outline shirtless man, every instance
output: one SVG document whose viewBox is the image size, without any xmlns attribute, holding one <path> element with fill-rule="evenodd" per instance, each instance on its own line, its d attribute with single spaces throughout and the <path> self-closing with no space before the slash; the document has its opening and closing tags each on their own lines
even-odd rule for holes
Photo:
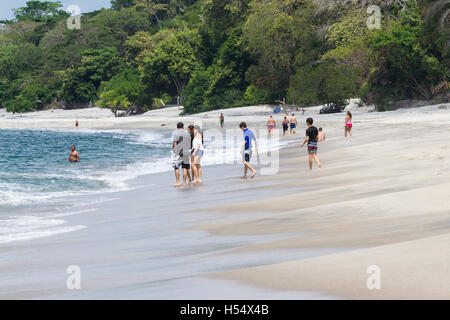
<svg viewBox="0 0 450 320">
<path fill-rule="evenodd" d="M 294 114 L 291 115 L 293 116 L 291 116 L 289 121 L 290 123 L 290 134 L 295 134 L 296 132 L 297 120 Z"/>
<path fill-rule="evenodd" d="M 219 118 L 221 128 L 223 128 L 224 124 L 224 116 L 222 112 Z"/>
<path fill-rule="evenodd" d="M 325 134 L 322 129 L 323 128 L 319 128 L 318 138 L 318 142 L 324 142 L 325 140 L 326 139 Z"/>
<path fill-rule="evenodd" d="M 79 154 L 76 150 L 75 144 L 71 146 L 71 151 L 69 157 L 69 162 L 81 162 L 81 159 Z"/>
<path fill-rule="evenodd" d="M 272 116 L 271 115 L 267 123 L 268 130 L 268 134 L 269 138 L 272 136 L 272 132 L 275 128 L 276 127 L 276 123 Z"/>
</svg>

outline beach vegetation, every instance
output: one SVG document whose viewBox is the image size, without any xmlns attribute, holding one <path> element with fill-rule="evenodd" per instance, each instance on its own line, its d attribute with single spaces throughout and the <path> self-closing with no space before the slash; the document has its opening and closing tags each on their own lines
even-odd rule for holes
<svg viewBox="0 0 450 320">
<path fill-rule="evenodd" d="M 44 107 L 97 105 L 134 114 L 180 101 L 186 114 L 247 105 L 270 104 L 283 99 L 289 104 L 308 106 L 333 102 L 344 103 L 350 98 L 360 97 L 365 103 L 373 103 L 382 111 L 393 107 L 398 99 L 432 99 L 450 80 L 450 5 L 448 1 L 414 0 L 390 1 L 375 0 L 369 3 L 381 7 L 380 28 L 368 29 L 367 22 L 370 17 L 367 1 L 272 0 L 111 0 L 111 8 L 82 14 L 81 29 L 67 29 L 66 22 L 67 15 L 60 1 L 31 1 L 13 11 L 14 19 L 1 21 L 0 36 L 0 106 L 14 112 L 24 112 Z"/>
</svg>

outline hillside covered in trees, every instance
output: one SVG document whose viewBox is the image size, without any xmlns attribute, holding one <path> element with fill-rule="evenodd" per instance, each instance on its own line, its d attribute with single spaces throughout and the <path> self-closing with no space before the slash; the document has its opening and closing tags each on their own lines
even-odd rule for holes
<svg viewBox="0 0 450 320">
<path fill-rule="evenodd" d="M 347 98 L 359 97 L 366 102 L 376 104 L 380 110 L 389 109 L 392 101 L 407 99 L 429 99 L 437 92 L 448 89 L 450 78 L 450 1 L 446 0 L 342 0 L 112 0 L 110 8 L 81 15 L 81 29 L 69 29 L 66 22 L 69 14 L 64 11 L 60 2 L 29 1 L 26 6 L 16 9 L 14 21 L 4 21 L 0 29 L 0 105 L 13 113 L 51 107 L 73 108 L 91 103 L 110 108 L 142 112 L 180 98 L 187 114 L 220 108 L 269 103 L 285 98 L 288 103 L 305 106 L 330 102 L 343 103 Z M 370 5 L 380 6 L 381 28 L 368 28 L 367 20 L 372 21 L 376 11 L 367 12 Z"/>
</svg>

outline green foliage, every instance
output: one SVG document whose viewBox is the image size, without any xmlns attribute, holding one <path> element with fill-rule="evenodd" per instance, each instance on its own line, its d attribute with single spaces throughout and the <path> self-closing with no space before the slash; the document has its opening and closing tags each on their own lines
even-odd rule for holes
<svg viewBox="0 0 450 320">
<path fill-rule="evenodd" d="M 80 63 L 65 71 L 62 86 L 62 96 L 65 101 L 69 103 L 85 103 L 97 100 L 97 91 L 102 81 L 107 81 L 112 78 L 115 73 L 119 70 L 120 64 L 117 49 L 113 47 L 104 47 L 106 48 L 96 50 L 90 49 L 84 52 Z"/>
<path fill-rule="evenodd" d="M 284 91 L 289 85 L 289 81 L 295 67 L 296 57 L 303 47 L 306 46 L 314 40 L 314 34 L 313 7 L 310 1 L 296 0 L 288 1 L 274 1 L 260 2 L 256 1 L 252 2 L 252 9 L 244 28 L 244 39 L 256 63 L 250 67 L 247 73 L 248 80 L 261 88 L 268 88 L 273 90 Z"/>
<path fill-rule="evenodd" d="M 184 101 L 184 113 L 189 114 L 201 112 L 207 108 L 204 104 L 205 94 L 209 87 L 210 79 L 212 72 L 211 68 L 204 70 L 198 70 L 194 72 L 189 82 L 184 91 L 185 100 Z"/>
<path fill-rule="evenodd" d="M 182 96 L 183 91 L 193 72 L 201 66 L 197 54 L 198 50 L 199 36 L 197 32 L 193 30 L 184 30 L 166 38 L 157 44 L 155 49 L 149 52 L 144 59 L 144 64 L 141 68 L 142 78 L 142 83 L 151 95 L 156 96 L 160 96 L 164 93 L 168 93 L 174 95 Z"/>
<path fill-rule="evenodd" d="M 370 3 L 382 8 L 382 30 L 367 30 L 367 1 L 263 0 L 111 0 L 112 8 L 82 14 L 81 30 L 68 30 L 64 19 L 69 15 L 61 9 L 61 2 L 31 1 L 14 11 L 16 18 L 0 28 L 0 104 L 15 112 L 34 110 L 43 104 L 55 106 L 62 102 L 78 105 L 99 100 L 101 106 L 140 112 L 181 97 L 187 113 L 252 104 L 270 103 L 286 97 L 288 102 L 308 105 L 342 101 L 358 96 L 382 109 L 390 106 L 395 99 L 429 98 L 439 85 L 450 80 L 450 5 L 448 0 L 424 1 L 405 0 L 395 1 L 374 0 Z"/>
<path fill-rule="evenodd" d="M 61 1 L 51 2 L 53 1 L 27 1 L 26 6 L 15 9 L 13 9 L 16 21 L 26 21 L 26 20 L 38 22 L 54 22 L 61 19 L 69 17 L 69 14 L 65 11 L 60 9 L 62 5 Z"/>
<path fill-rule="evenodd" d="M 303 105 L 315 105 L 325 103 L 333 103 L 344 104 L 347 99 L 353 97 L 357 91 L 357 83 L 354 71 L 350 68 L 330 61 L 325 61 L 313 66 L 299 69 L 292 78 L 291 85 L 288 91 L 288 95 L 289 101 Z"/>
<path fill-rule="evenodd" d="M 114 109 L 127 109 L 134 105 L 135 106 L 143 107 L 144 103 L 143 99 L 144 93 L 139 81 L 139 71 L 136 69 L 129 69 L 114 76 L 113 78 L 106 82 L 102 82 L 99 90 L 100 96 L 100 107 L 110 107 Z"/>
<path fill-rule="evenodd" d="M 270 103 L 274 101 L 271 97 L 270 91 L 267 89 L 261 89 L 252 84 L 246 89 L 244 96 L 244 100 L 246 104 L 252 105 L 256 105 L 266 103 Z"/>
<path fill-rule="evenodd" d="M 4 78 L 10 81 L 17 79 L 20 75 L 26 73 L 28 70 L 37 68 L 41 66 L 42 62 L 42 52 L 32 44 L 25 43 L 21 44 L 9 45 L 4 47 L 0 47 L 0 77 Z"/>
<path fill-rule="evenodd" d="M 350 10 L 343 15 L 343 19 L 336 23 L 331 26 L 327 31 L 326 37 L 328 41 L 337 46 L 347 46 L 358 39 L 364 36 L 368 29 L 366 25 L 367 15 L 363 13 L 363 11 L 359 9 Z"/>
<path fill-rule="evenodd" d="M 435 85 L 444 80 L 445 70 L 443 66 L 439 61 L 426 47 L 421 44 L 421 39 L 424 31 L 422 18 L 417 7 L 400 13 L 400 20 L 392 22 L 390 26 L 371 35 L 369 43 L 376 56 L 376 64 L 375 68 L 371 73 L 367 84 L 365 99 L 376 103 L 381 106 L 386 105 L 388 101 L 407 98 L 426 98 L 431 96 L 431 88 Z"/>
<path fill-rule="evenodd" d="M 24 95 L 19 95 L 10 100 L 6 102 L 6 108 L 7 112 L 20 113 L 32 111 L 36 109 L 37 103 L 36 105 L 36 100 L 32 97 Z"/>
<path fill-rule="evenodd" d="M 115 10 L 119 10 L 125 8 L 129 8 L 133 6 L 134 6 L 134 0 L 111 0 L 111 8 Z"/>
</svg>

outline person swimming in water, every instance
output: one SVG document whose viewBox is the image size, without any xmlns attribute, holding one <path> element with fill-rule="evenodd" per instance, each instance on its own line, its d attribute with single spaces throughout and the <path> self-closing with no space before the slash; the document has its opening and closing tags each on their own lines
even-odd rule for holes
<svg viewBox="0 0 450 320">
<path fill-rule="evenodd" d="M 74 145 L 71 146 L 71 151 L 69 155 L 69 162 L 81 162 L 81 158 L 79 153 L 76 150 L 76 146 Z"/>
</svg>

